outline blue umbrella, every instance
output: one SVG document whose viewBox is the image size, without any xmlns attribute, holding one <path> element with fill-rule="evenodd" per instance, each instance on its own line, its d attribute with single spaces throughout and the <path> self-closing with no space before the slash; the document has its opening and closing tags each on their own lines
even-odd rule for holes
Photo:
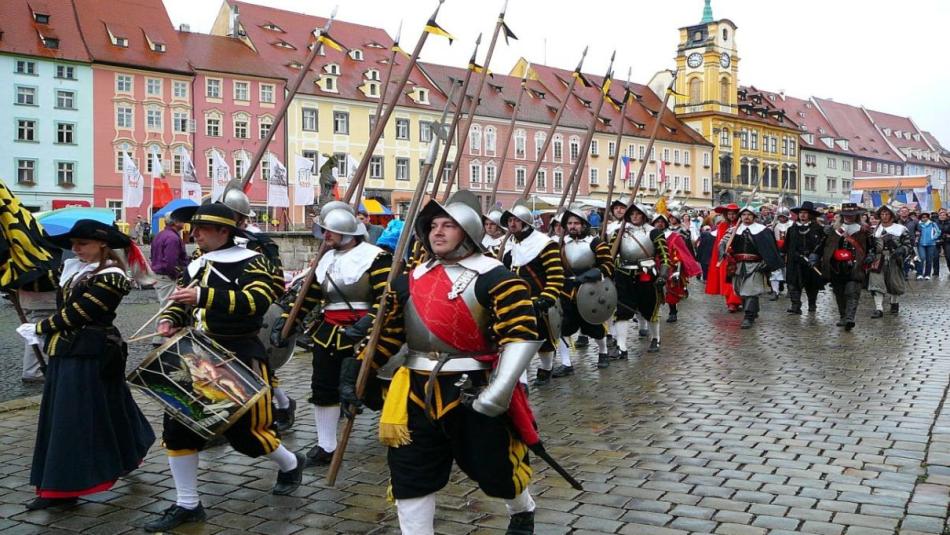
<svg viewBox="0 0 950 535">
<path fill-rule="evenodd" d="M 177 199 L 170 202 L 160 209 L 152 214 L 152 235 L 159 233 L 159 220 L 169 213 L 179 208 L 184 207 L 197 206 L 198 204 L 192 200 L 188 199 Z"/>
<path fill-rule="evenodd" d="M 50 236 L 56 236 L 68 233 L 73 227 L 77 221 L 84 219 L 92 219 L 108 225 L 115 224 L 115 214 L 113 210 L 106 208 L 82 207 L 69 207 L 47 212 L 38 216 L 37 220 Z"/>
</svg>

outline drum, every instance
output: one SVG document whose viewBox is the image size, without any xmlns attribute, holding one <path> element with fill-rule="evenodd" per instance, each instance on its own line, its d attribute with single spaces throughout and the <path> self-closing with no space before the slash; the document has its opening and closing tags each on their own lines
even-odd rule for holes
<svg viewBox="0 0 950 535">
<path fill-rule="evenodd" d="M 127 376 L 128 383 L 161 404 L 168 414 L 205 439 L 210 439 L 222 433 L 235 422 L 263 396 L 269 387 L 259 375 L 230 352 L 199 331 L 186 327 L 149 354 L 141 364 Z"/>
</svg>

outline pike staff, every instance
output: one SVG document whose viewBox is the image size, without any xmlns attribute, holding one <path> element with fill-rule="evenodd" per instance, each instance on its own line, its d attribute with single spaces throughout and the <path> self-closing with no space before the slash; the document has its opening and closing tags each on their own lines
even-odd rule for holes
<svg viewBox="0 0 950 535">
<path fill-rule="evenodd" d="M 620 157 L 620 151 L 626 120 L 626 111 L 628 102 L 632 95 L 630 91 L 630 79 L 633 68 L 628 68 L 627 79 L 624 86 L 624 94 L 622 103 L 619 110 L 620 118 L 614 143 L 615 149 L 614 159 L 612 165 L 608 186 L 605 215 L 604 221 L 601 227 L 600 236 L 603 241 L 607 241 L 607 223 L 615 185 Z M 609 99 L 609 92 L 607 96 Z"/>
<path fill-rule="evenodd" d="M 495 175 L 490 198 L 489 206 L 494 206 L 504 167 L 508 158 L 508 152 L 523 97 L 527 90 L 527 80 L 530 69 L 530 62 L 526 67 L 521 81 L 519 94 L 517 100 L 515 101 L 505 141 L 502 147 L 502 158 Z"/>
</svg>

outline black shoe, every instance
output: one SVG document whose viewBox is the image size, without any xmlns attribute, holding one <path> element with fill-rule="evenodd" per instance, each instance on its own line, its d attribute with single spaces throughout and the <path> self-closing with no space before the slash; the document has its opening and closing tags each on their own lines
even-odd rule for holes
<svg viewBox="0 0 950 535">
<path fill-rule="evenodd" d="M 810 301 L 808 306 L 808 310 L 809 312 L 813 312 L 817 311 L 817 307 L 816 302 Z"/>
<path fill-rule="evenodd" d="M 643 338 L 647 337 L 649 333 L 648 329 L 640 329 L 638 333 L 639 335 L 639 337 Z"/>
<path fill-rule="evenodd" d="M 534 535 L 534 511 L 530 512 L 524 512 L 515 514 L 511 516 L 508 527 L 506 531 L 506 535 Z"/>
<path fill-rule="evenodd" d="M 553 369 L 551 373 L 551 377 L 558 378 L 568 376 L 574 374 L 574 370 L 573 366 L 559 365 Z"/>
<path fill-rule="evenodd" d="M 77 503 L 77 497 L 61 498 L 48 498 L 38 497 L 33 500 L 25 504 L 25 508 L 31 511 L 49 509 L 47 508 L 62 506 L 68 506 Z"/>
<path fill-rule="evenodd" d="M 649 348 L 647 350 L 648 353 L 655 353 L 659 352 L 660 348 L 660 343 L 658 339 L 655 338 L 651 339 L 651 340 Z"/>
<path fill-rule="evenodd" d="M 599 353 L 598 356 L 598 360 L 596 366 L 599 369 L 603 369 L 609 367 L 609 356 L 605 353 Z"/>
<path fill-rule="evenodd" d="M 574 344 L 574 348 L 584 348 L 589 346 L 589 338 L 586 336 L 578 336 Z"/>
<path fill-rule="evenodd" d="M 533 386 L 538 387 L 546 385 L 550 383 L 552 372 L 551 370 L 545 370 L 540 368 L 536 370 L 536 377 L 533 383 Z"/>
<path fill-rule="evenodd" d="M 842 327 L 846 325 L 846 322 L 844 318 L 842 318 L 838 320 L 835 325 L 838 327 Z"/>
<path fill-rule="evenodd" d="M 785 311 L 789 314 L 801 315 L 802 311 L 800 305 L 796 306 L 797 305 L 794 305 L 789 308 Z"/>
<path fill-rule="evenodd" d="M 626 350 L 621 350 L 618 355 L 618 360 L 628 360 L 629 356 L 628 351 Z"/>
<path fill-rule="evenodd" d="M 325 466 L 330 464 L 333 456 L 333 452 L 328 452 L 318 445 L 310 449 L 305 457 L 305 467 Z"/>
<path fill-rule="evenodd" d="M 754 318 L 750 317 L 745 317 L 742 322 L 740 326 L 741 329 L 748 329 L 752 327 L 754 322 Z"/>
<path fill-rule="evenodd" d="M 677 313 L 670 313 L 666 321 L 668 323 L 676 323 L 677 321 Z"/>
<path fill-rule="evenodd" d="M 850 331 L 854 328 L 855 324 L 855 322 L 851 321 L 847 321 L 845 324 L 845 329 L 846 331 Z"/>
<path fill-rule="evenodd" d="M 607 348 L 614 349 L 618 347 L 617 341 L 616 340 L 613 336 L 608 334 L 606 337 L 606 344 Z"/>
<path fill-rule="evenodd" d="M 890 308 L 890 313 L 894 315 L 896 315 L 899 313 L 899 309 L 900 307 L 899 303 L 891 303 Z"/>
<path fill-rule="evenodd" d="M 881 318 L 885 315 L 884 314 L 882 310 L 874 310 L 871 315 L 870 317 L 873 319 L 877 319 Z"/>
<path fill-rule="evenodd" d="M 147 532 L 163 532 L 168 531 L 186 523 L 199 522 L 205 521 L 207 515 L 202 505 L 199 503 L 197 507 L 193 509 L 187 509 L 174 504 L 162 512 L 162 517 L 144 524 L 143 529 Z"/>
<path fill-rule="evenodd" d="M 295 422 L 296 401 L 290 397 L 288 409 L 276 409 L 274 412 L 273 425 L 275 432 L 282 433 L 290 430 Z"/>
<path fill-rule="evenodd" d="M 615 360 L 619 359 L 620 351 L 618 348 L 608 348 L 607 351 L 608 356 L 611 360 Z"/>
<path fill-rule="evenodd" d="M 284 496 L 292 494 L 300 485 L 302 480 L 303 470 L 305 468 L 307 459 L 299 453 L 294 453 L 297 460 L 297 466 L 292 470 L 285 472 L 278 471 L 276 483 L 272 489 L 272 495 L 277 495 Z"/>
</svg>

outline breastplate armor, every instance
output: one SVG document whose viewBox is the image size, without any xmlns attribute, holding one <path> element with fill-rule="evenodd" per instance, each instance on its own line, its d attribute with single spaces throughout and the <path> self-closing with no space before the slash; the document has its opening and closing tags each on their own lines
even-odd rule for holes
<svg viewBox="0 0 950 535">
<path fill-rule="evenodd" d="M 573 274 L 578 274 L 596 266 L 596 256 L 594 252 L 591 248 L 591 244 L 584 241 L 572 241 L 564 244 L 563 249 L 563 254 L 566 266 Z"/>
<path fill-rule="evenodd" d="M 639 228 L 630 228 L 628 225 L 625 229 L 620 246 L 620 256 L 625 265 L 632 265 L 654 257 L 654 246 L 650 236 L 650 231 L 643 227 Z"/>
<path fill-rule="evenodd" d="M 410 352 L 436 352 L 453 354 L 460 352 L 435 336 L 425 324 L 416 309 L 411 299 L 406 302 L 404 316 L 406 335 L 406 342 Z M 456 299 L 463 299 L 480 331 L 486 338 L 490 339 L 491 313 L 479 303 L 475 294 L 477 274 Z M 444 268 L 446 273 L 453 282 L 457 282 L 464 273 L 475 273 L 463 267 L 456 265 L 445 265 Z"/>
<path fill-rule="evenodd" d="M 324 278 L 321 287 L 325 302 L 323 310 L 348 310 L 351 306 L 355 309 L 368 309 L 372 307 L 373 297 L 368 272 L 364 272 L 360 278 L 351 284 L 347 284 L 340 278 L 333 277 L 333 283 L 330 282 L 330 275 Z"/>
</svg>

